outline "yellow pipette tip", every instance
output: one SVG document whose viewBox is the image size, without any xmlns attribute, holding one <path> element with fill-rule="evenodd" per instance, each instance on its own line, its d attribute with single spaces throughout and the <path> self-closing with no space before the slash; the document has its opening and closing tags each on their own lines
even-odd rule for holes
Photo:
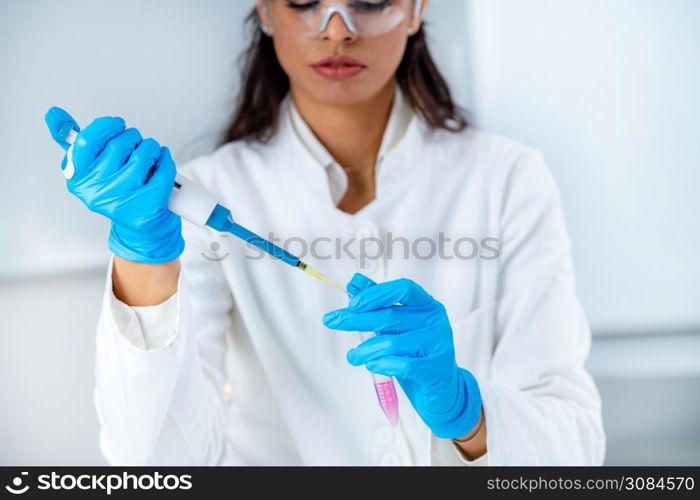
<svg viewBox="0 0 700 500">
<path fill-rule="evenodd" d="M 349 295 L 347 291 L 343 287 L 326 276 L 318 270 L 309 265 L 305 263 L 300 261 L 297 266 L 301 270 L 310 275 L 317 278 L 330 285 L 347 295 Z"/>
</svg>

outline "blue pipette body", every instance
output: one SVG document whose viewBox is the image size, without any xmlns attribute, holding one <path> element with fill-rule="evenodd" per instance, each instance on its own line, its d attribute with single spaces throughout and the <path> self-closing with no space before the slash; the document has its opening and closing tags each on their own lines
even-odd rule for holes
<svg viewBox="0 0 700 500">
<path fill-rule="evenodd" d="M 218 203 L 206 223 L 207 226 L 222 232 L 228 232 L 259 248 L 278 259 L 294 267 L 299 267 L 301 260 L 287 251 L 247 229 L 234 221 L 230 210 Z"/>
</svg>

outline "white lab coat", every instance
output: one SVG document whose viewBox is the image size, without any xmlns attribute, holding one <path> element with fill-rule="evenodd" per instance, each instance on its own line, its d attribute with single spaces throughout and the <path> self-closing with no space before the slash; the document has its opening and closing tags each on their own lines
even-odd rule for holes
<svg viewBox="0 0 700 500">
<path fill-rule="evenodd" d="M 379 408 L 368 371 L 347 363 L 345 353 L 360 342 L 358 334 L 326 329 L 321 320 L 324 313 L 347 305 L 348 297 L 297 269 L 258 253 L 239 239 L 182 221 L 186 245 L 176 294 L 158 306 L 130 308 L 113 296 L 110 259 L 97 335 L 95 404 L 101 426 L 100 447 L 109 464 L 383 465 L 509 465 L 602 464 L 605 446 L 599 394 L 584 364 L 590 346 L 590 330 L 576 294 L 569 241 L 557 185 L 539 152 L 521 143 L 471 127 L 460 133 L 429 129 L 419 114 L 414 114 L 398 89 L 378 159 L 376 198 L 353 216 L 335 207 L 347 184 L 346 176 L 300 117 L 288 94 L 282 105 L 279 134 L 267 145 L 234 142 L 180 166 L 179 171 L 217 194 L 238 222 L 265 237 L 272 235 L 303 260 L 345 285 L 355 271 L 362 272 L 378 282 L 404 277 L 413 279 L 445 305 L 453 330 L 457 362 L 479 380 L 487 425 L 487 454 L 468 461 L 451 441 L 434 436 L 416 413 L 397 382 L 401 423 L 392 429 Z M 443 248 L 443 257 L 430 255 L 429 237 L 438 244 L 441 232 L 445 238 L 500 239 L 500 258 L 482 246 L 481 258 L 458 258 L 449 242 Z M 365 266 L 360 268 L 358 241 L 369 236 L 387 240 L 390 232 L 394 238 L 393 255 L 372 259 L 377 248 L 368 245 Z M 300 241 L 310 245 L 316 237 L 316 254 L 304 253 Z M 465 242 L 458 248 L 462 257 L 472 254 L 472 246 Z M 406 255 L 400 238 L 405 238 L 416 247 Z M 350 241 L 349 253 L 335 250 Z"/>
</svg>

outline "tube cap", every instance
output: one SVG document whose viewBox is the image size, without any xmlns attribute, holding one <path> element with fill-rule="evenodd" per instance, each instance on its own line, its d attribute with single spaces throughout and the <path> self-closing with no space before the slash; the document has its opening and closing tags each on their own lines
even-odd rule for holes
<svg viewBox="0 0 700 500">
<path fill-rule="evenodd" d="M 348 292 L 353 295 L 364 289 L 368 288 L 377 284 L 374 281 L 368 277 L 360 273 L 355 273 L 350 281 L 346 287 Z"/>
</svg>

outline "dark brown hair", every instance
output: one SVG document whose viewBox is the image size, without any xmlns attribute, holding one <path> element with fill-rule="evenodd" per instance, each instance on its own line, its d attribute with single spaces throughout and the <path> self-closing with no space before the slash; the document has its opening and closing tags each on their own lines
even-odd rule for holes
<svg viewBox="0 0 700 500">
<path fill-rule="evenodd" d="M 234 113 L 220 140 L 219 145 L 238 140 L 266 142 L 276 133 L 280 104 L 290 87 L 288 78 L 277 58 L 272 39 L 261 32 L 258 11 L 254 8 L 246 18 L 246 24 L 252 25 L 252 40 L 249 46 L 241 55 L 243 66 L 241 74 L 241 88 Z M 431 126 L 456 132 L 464 129 L 469 125 L 461 112 L 461 108 L 454 103 L 447 83 L 437 68 L 428 48 L 423 22 L 419 30 L 409 38 L 403 58 L 396 72 L 396 78 L 410 105 L 422 115 Z"/>
</svg>

